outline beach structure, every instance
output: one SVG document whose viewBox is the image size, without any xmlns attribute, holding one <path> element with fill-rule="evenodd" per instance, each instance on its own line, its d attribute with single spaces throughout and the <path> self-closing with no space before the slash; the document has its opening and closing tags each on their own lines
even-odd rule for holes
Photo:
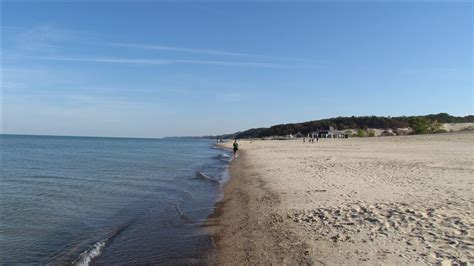
<svg viewBox="0 0 474 266">
<path fill-rule="evenodd" d="M 316 131 L 312 133 L 313 138 L 314 137 L 317 136 L 320 138 L 348 138 L 349 136 L 349 134 L 343 131 L 337 130 L 332 127 L 328 127 L 330 128 L 327 130 Z"/>
<path fill-rule="evenodd" d="M 305 135 L 300 132 L 299 132 L 295 134 L 294 137 L 299 138 L 305 137 Z"/>
</svg>

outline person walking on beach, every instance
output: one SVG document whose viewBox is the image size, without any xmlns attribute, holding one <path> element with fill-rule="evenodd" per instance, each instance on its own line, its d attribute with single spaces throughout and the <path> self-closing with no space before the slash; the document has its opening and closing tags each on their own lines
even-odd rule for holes
<svg viewBox="0 0 474 266">
<path fill-rule="evenodd" d="M 238 145 L 237 140 L 234 140 L 233 147 L 234 157 L 237 157 Z"/>
</svg>

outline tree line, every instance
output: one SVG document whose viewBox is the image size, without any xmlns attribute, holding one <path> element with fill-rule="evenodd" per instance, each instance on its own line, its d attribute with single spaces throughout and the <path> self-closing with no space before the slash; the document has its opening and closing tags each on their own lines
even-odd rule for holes
<svg viewBox="0 0 474 266">
<path fill-rule="evenodd" d="M 317 131 L 329 129 L 329 126 L 339 130 L 356 129 L 361 129 L 366 130 L 369 128 L 386 129 L 411 128 L 414 134 L 421 134 L 442 132 L 441 124 L 446 123 L 461 123 L 474 122 L 474 115 L 470 115 L 463 117 L 452 116 L 446 113 L 441 113 L 421 116 L 380 117 L 380 116 L 340 117 L 297 123 L 275 125 L 268 128 L 255 128 L 240 132 L 216 136 L 209 136 L 207 137 L 223 139 L 258 138 L 273 136 L 283 136 L 300 133 L 304 135 Z"/>
</svg>

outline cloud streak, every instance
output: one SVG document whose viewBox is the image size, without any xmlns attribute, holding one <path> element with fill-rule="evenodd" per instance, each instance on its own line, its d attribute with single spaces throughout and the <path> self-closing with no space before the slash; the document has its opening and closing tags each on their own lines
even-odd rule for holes
<svg viewBox="0 0 474 266">
<path fill-rule="evenodd" d="M 234 67 L 246 67 L 269 68 L 312 68 L 317 66 L 312 65 L 300 64 L 296 65 L 292 64 L 284 64 L 260 62 L 250 62 L 228 61 L 200 60 L 176 59 L 144 59 L 122 58 L 98 57 L 73 57 L 51 56 L 45 57 L 33 57 L 33 59 L 43 60 L 76 62 L 95 63 L 124 64 L 147 65 L 160 65 L 181 64 L 212 65 Z"/>
<path fill-rule="evenodd" d="M 308 60 L 299 58 L 287 57 L 280 57 L 255 54 L 225 51 L 211 49 L 189 48 L 170 46 L 157 45 L 145 44 L 123 43 L 110 43 L 111 46 L 139 49 L 152 50 L 168 51 L 189 53 L 202 54 L 218 56 L 244 57 L 261 58 L 281 60 L 304 61 L 308 62 Z"/>
<path fill-rule="evenodd" d="M 24 28 L 15 27 L 19 31 L 13 38 L 18 48 L 28 51 L 35 51 L 52 52 L 62 48 L 61 44 L 65 42 L 69 42 L 78 39 L 78 35 L 76 32 L 68 30 L 60 29 L 47 25 L 42 25 L 24 29 Z"/>
<path fill-rule="evenodd" d="M 9 48 L 6 53 L 10 59 L 19 59 L 24 58 L 46 60 L 96 63 L 150 65 L 192 64 L 224 66 L 229 67 L 279 68 L 318 68 L 324 65 L 305 59 L 286 57 L 272 56 L 257 54 L 236 52 L 216 49 L 207 49 L 183 47 L 147 44 L 120 42 L 115 43 L 102 40 L 90 33 L 67 29 L 59 28 L 49 25 L 40 25 L 28 28 L 9 26 L 2 26 L 12 30 L 8 35 L 8 41 L 5 49 Z M 84 55 L 80 56 L 69 56 L 66 54 L 62 54 L 65 50 L 78 44 L 96 47 L 109 47 L 146 50 L 150 52 L 155 51 L 161 51 L 165 54 L 181 53 L 190 55 L 205 55 L 205 58 L 197 59 L 192 59 L 182 58 L 176 59 L 160 58 L 156 59 L 142 58 L 124 58 L 120 56 L 113 56 L 107 57 L 98 55 L 91 57 Z M 93 41 L 87 42 L 81 41 L 84 39 L 93 39 Z"/>
</svg>

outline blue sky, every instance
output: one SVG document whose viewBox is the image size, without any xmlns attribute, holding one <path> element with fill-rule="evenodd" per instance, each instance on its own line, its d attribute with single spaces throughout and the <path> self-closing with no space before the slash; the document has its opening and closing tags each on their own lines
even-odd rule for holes
<svg viewBox="0 0 474 266">
<path fill-rule="evenodd" d="M 447 112 L 454 115 L 473 115 L 473 3 L 184 3 L 130 2 L 22 3 L 4 2 L 2 6 L 2 133 L 104 136 L 154 137 L 180 135 L 220 134 L 281 123 L 305 121 L 338 116 L 377 115 L 395 116 Z"/>
</svg>

